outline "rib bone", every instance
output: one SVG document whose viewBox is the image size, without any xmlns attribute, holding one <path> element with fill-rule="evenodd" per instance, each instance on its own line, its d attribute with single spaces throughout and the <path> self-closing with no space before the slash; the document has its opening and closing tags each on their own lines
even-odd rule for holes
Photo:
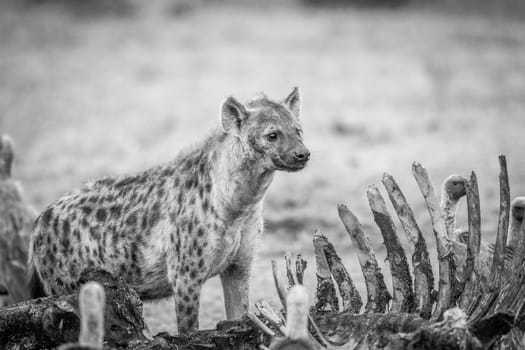
<svg viewBox="0 0 525 350">
<path fill-rule="evenodd" d="M 318 232 L 315 237 L 314 240 L 315 249 L 322 250 L 322 256 L 324 261 L 326 261 L 327 267 L 331 274 L 335 282 L 341 298 L 341 308 L 339 311 L 349 310 L 354 313 L 358 313 L 361 309 L 362 303 L 361 297 L 356 289 L 352 280 L 341 260 L 337 254 L 333 245 L 328 241 L 326 237 Z M 321 254 L 316 253 L 316 257 Z"/>
<path fill-rule="evenodd" d="M 481 225 L 480 208 L 478 184 L 476 174 L 472 171 L 470 179 L 466 184 L 468 212 L 469 232 L 467 247 L 467 253 L 465 269 L 465 280 L 467 281 L 459 303 L 460 307 L 470 315 L 478 302 L 481 294 L 480 292 L 481 282 L 479 278 L 481 274 L 474 273 L 474 266 L 479 263 L 479 259 L 481 236 Z M 483 275 L 489 276 L 489 271 L 484 271 Z"/>
<path fill-rule="evenodd" d="M 368 238 L 364 233 L 361 225 L 353 213 L 345 205 L 338 205 L 338 213 L 355 247 L 364 277 L 367 290 L 367 297 L 366 312 L 384 312 L 390 299 L 392 298 L 386 287 L 383 276 L 379 267 L 373 251 L 369 243 Z"/>
<path fill-rule="evenodd" d="M 452 292 L 453 267 L 452 258 L 450 254 L 451 249 L 447 239 L 446 226 L 439 207 L 435 191 L 430 178 L 425 168 L 420 164 L 415 162 L 412 169 L 414 177 L 422 193 L 430 215 L 436 242 L 439 264 L 439 287 L 437 304 L 431 319 L 435 321 L 440 319 L 444 311 L 450 307 L 452 300 L 453 290 Z"/>
<path fill-rule="evenodd" d="M 373 214 L 376 223 L 380 229 L 383 237 L 387 252 L 387 256 L 389 263 L 392 277 L 393 291 L 393 299 L 390 312 L 412 312 L 414 307 L 414 294 L 412 288 L 412 280 L 409 271 L 407 259 L 404 251 L 399 241 L 395 226 L 386 208 L 386 204 L 377 187 L 372 185 L 368 189 L 367 193 L 369 204 Z"/>
<path fill-rule="evenodd" d="M 426 243 L 421 231 L 416 221 L 412 210 L 406 199 L 393 177 L 385 172 L 382 181 L 407 236 L 412 255 L 412 260 L 414 279 L 415 303 L 415 311 L 422 317 L 427 319 L 430 318 L 433 303 L 432 299 L 434 279 L 431 265 Z"/>
<path fill-rule="evenodd" d="M 317 283 L 316 296 L 314 304 L 314 309 L 318 311 L 334 311 L 339 310 L 339 303 L 332 278 L 332 275 L 323 248 L 323 239 L 324 235 L 319 231 L 315 231 L 313 242 L 314 248 L 314 252 L 316 263 L 316 269 Z"/>
</svg>

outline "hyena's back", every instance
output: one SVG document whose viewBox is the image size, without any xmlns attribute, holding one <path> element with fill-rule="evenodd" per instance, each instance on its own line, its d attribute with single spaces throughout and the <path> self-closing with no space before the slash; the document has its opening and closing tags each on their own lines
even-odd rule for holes
<svg viewBox="0 0 525 350">
<path fill-rule="evenodd" d="M 151 237 L 160 233 L 158 227 L 164 225 L 163 220 L 169 220 L 170 200 L 166 200 L 166 186 L 171 185 L 164 179 L 173 169 L 165 167 L 163 175 L 158 171 L 120 179 L 105 179 L 88 185 L 80 191 L 62 198 L 45 210 L 37 220 L 32 239 L 32 255 L 30 259 L 33 276 L 33 286 L 38 292 L 38 278 L 42 283 L 45 294 L 50 295 L 68 293 L 77 288 L 77 282 L 82 270 L 89 267 L 96 267 L 104 269 L 124 279 L 136 288 L 143 298 L 157 298 L 166 297 L 172 294 L 167 278 L 166 267 L 166 251 L 163 247 L 162 237 Z"/>
</svg>

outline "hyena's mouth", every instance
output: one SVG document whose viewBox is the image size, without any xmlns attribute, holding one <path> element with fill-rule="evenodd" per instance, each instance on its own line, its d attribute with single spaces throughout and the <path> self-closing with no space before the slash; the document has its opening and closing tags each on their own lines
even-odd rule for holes
<svg viewBox="0 0 525 350">
<path fill-rule="evenodd" d="M 299 162 L 284 162 L 283 160 L 279 159 L 272 159 L 272 161 L 275 167 L 279 170 L 291 172 L 295 172 L 301 170 L 305 168 L 308 162 L 308 160 L 303 161 Z"/>
</svg>

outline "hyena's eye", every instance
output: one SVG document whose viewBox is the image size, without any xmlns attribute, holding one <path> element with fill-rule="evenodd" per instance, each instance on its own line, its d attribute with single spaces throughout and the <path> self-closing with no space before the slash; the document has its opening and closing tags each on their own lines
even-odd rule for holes
<svg viewBox="0 0 525 350">
<path fill-rule="evenodd" d="M 271 142 L 273 142 L 277 140 L 278 138 L 278 134 L 274 132 L 272 133 L 271 133 L 267 135 L 266 136 L 267 140 Z"/>
</svg>

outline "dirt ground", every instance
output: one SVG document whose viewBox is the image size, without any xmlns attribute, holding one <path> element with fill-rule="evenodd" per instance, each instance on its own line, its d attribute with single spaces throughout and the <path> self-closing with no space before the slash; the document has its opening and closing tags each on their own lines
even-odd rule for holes
<svg viewBox="0 0 525 350">
<path fill-rule="evenodd" d="M 312 151 L 311 164 L 300 173 L 278 175 L 266 198 L 265 217 L 267 225 L 252 278 L 252 301 L 261 298 L 277 302 L 270 271 L 270 259 L 280 259 L 284 251 L 301 252 L 309 261 L 307 285 L 315 285 L 311 238 L 316 227 L 326 233 L 343 256 L 353 277 L 363 290 L 361 274 L 350 243 L 337 216 L 336 203 L 345 203 L 359 215 L 383 263 L 383 247 L 367 205 L 365 191 L 369 184 L 379 184 L 385 170 L 395 177 L 408 198 L 432 245 L 429 218 L 411 172 L 411 163 L 416 160 L 426 166 L 438 187 L 447 175 L 457 173 L 467 176 L 474 169 L 479 177 L 484 235 L 489 240 L 495 231 L 498 206 L 498 154 L 508 156 L 512 195 L 525 193 L 525 21 L 497 16 L 459 14 L 422 9 L 306 8 L 298 6 L 209 4 L 174 6 L 165 1 L 142 6 L 133 14 L 81 15 L 47 4 L 20 9 L 2 5 L 0 12 L 0 132 L 11 134 L 17 145 L 16 177 L 24 183 L 27 197 L 39 210 L 86 180 L 110 174 L 130 173 L 172 159 L 179 150 L 206 136 L 211 128 L 219 126 L 219 104 L 229 94 L 244 100 L 260 90 L 277 99 L 285 96 L 295 84 L 302 89 L 302 117 L 306 143 Z M 220 283 L 211 279 L 202 293 L 201 328 L 213 327 L 224 315 Z M 145 313 L 151 332 L 174 331 L 175 318 L 172 300 L 145 305 Z M 467 220 L 463 203 L 461 221 Z"/>
</svg>

